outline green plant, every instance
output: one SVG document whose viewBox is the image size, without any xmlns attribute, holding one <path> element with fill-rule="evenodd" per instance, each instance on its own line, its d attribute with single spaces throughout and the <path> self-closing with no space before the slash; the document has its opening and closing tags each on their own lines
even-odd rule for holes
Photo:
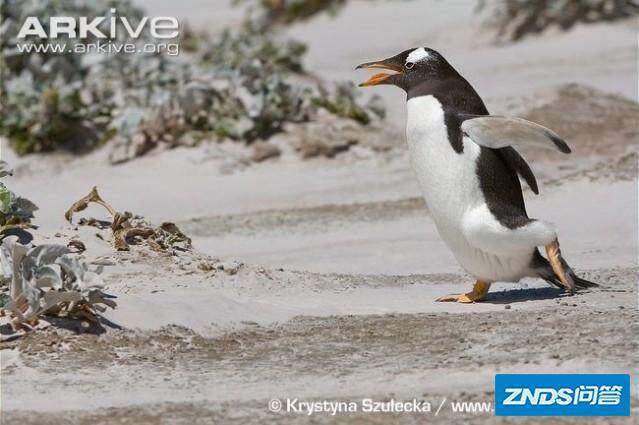
<svg viewBox="0 0 639 425">
<path fill-rule="evenodd" d="M 30 220 L 34 217 L 33 213 L 39 208 L 28 199 L 18 196 L 10 190 L 7 187 L 3 182 L 0 182 L 0 236 L 8 230 L 16 228 L 28 228 L 33 227 Z M 12 171 L 5 161 L 0 161 L 0 179 L 12 175 Z"/>
<path fill-rule="evenodd" d="M 0 42 L 3 77 L 0 86 L 3 97 L 0 107 L 0 134 L 7 136 L 15 150 L 20 154 L 66 149 L 73 152 L 84 152 L 105 143 L 112 144 L 111 162 L 122 162 L 144 154 L 160 144 L 171 146 L 196 144 L 205 139 L 228 139 L 245 143 L 268 138 L 284 129 L 285 123 L 299 123 L 311 120 L 319 106 L 337 115 L 351 118 L 363 124 L 370 121 L 369 109 L 355 103 L 354 98 L 344 104 L 342 94 L 330 95 L 316 84 L 300 83 L 299 77 L 304 76 L 303 59 L 307 46 L 268 29 L 249 17 L 239 29 L 226 31 L 214 38 L 201 34 L 187 34 L 189 47 L 196 48 L 185 60 L 157 53 L 115 54 L 104 57 L 83 53 L 20 52 L 16 35 L 20 25 L 27 16 L 38 16 L 44 23 L 50 15 L 107 16 L 112 5 L 117 4 L 117 11 L 131 19 L 140 18 L 144 13 L 126 1 L 115 2 L 104 0 L 83 3 L 72 0 L 55 0 L 29 1 L 5 0 L 0 7 L 4 25 L 0 26 Z M 39 44 L 42 40 L 30 38 L 26 42 Z M 126 38 L 117 42 L 137 42 Z M 59 43 L 70 41 L 58 38 Z M 142 38 L 139 42 L 152 41 Z"/>
<path fill-rule="evenodd" d="M 38 246 L 20 244 L 17 236 L 9 236 L 4 238 L 0 247 L 0 283 L 9 287 L 9 294 L 3 294 L 4 304 L 2 308 L 13 316 L 11 323 L 14 328 L 36 323 L 39 317 L 45 314 L 96 321 L 95 313 L 105 311 L 105 306 L 114 308 L 117 304 L 101 291 L 102 281 L 97 272 L 91 271 L 81 257 L 71 253 L 67 246 L 48 244 Z"/>
<path fill-rule="evenodd" d="M 496 4 L 493 2 L 487 3 L 483 0 L 479 4 L 479 9 L 491 7 L 493 12 L 492 23 L 498 27 L 498 35 L 507 37 L 515 41 L 519 40 L 527 35 L 539 33 L 551 27 L 555 26 L 563 30 L 567 30 L 579 23 L 588 23 L 617 20 L 630 17 L 639 13 L 639 4 L 634 0 L 502 0 Z"/>
</svg>

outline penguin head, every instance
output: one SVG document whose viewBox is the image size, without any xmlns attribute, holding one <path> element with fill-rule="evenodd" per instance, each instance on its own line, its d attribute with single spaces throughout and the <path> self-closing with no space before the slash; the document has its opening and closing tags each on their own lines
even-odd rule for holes
<svg viewBox="0 0 639 425">
<path fill-rule="evenodd" d="M 426 47 L 420 47 L 406 50 L 392 57 L 383 60 L 365 63 L 356 67 L 356 69 L 369 68 L 376 68 L 391 71 L 393 73 L 379 73 L 359 85 L 361 87 L 380 85 L 394 85 L 399 87 L 408 92 L 426 82 L 431 83 L 458 75 L 454 69 L 441 54 L 434 50 Z"/>
</svg>

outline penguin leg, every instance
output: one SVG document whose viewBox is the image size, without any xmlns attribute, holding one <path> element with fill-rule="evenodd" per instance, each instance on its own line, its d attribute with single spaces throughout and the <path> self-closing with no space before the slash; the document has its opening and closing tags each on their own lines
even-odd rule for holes
<svg viewBox="0 0 639 425">
<path fill-rule="evenodd" d="M 559 245 L 558 239 L 556 239 L 549 244 L 545 245 L 545 249 L 547 254 L 548 259 L 553 271 L 566 290 L 570 293 L 574 293 L 574 282 L 570 275 L 564 266 Z"/>
<path fill-rule="evenodd" d="M 480 280 L 477 280 L 473 287 L 472 291 L 467 293 L 459 294 L 452 294 L 437 298 L 436 301 L 441 302 L 451 302 L 468 303 L 472 303 L 480 301 L 484 299 L 488 293 L 491 284 L 492 283 Z"/>
</svg>

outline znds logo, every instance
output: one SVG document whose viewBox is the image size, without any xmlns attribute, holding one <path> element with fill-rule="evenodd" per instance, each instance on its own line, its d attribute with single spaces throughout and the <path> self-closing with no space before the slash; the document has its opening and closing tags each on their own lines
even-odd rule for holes
<svg viewBox="0 0 639 425">
<path fill-rule="evenodd" d="M 630 416 L 630 375 L 607 374 L 497 374 L 495 381 L 495 412 L 497 416 Z"/>
<path fill-rule="evenodd" d="M 532 405 L 548 405 L 557 404 L 562 406 L 584 402 L 593 405 L 620 405 L 623 386 L 611 386 L 606 385 L 598 386 L 586 386 L 582 385 L 575 389 L 569 388 L 561 388 L 557 390 L 550 388 L 535 388 L 533 392 L 528 388 L 506 388 L 505 391 L 508 395 L 503 402 L 504 405 L 524 405 L 528 403 Z"/>
</svg>

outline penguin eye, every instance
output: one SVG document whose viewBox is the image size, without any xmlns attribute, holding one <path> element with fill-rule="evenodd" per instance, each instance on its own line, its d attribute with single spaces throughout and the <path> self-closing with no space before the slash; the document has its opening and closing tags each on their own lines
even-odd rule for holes
<svg viewBox="0 0 639 425">
<path fill-rule="evenodd" d="M 407 69 L 411 69 L 413 68 L 415 64 L 412 62 L 406 62 L 405 67 Z"/>
</svg>

